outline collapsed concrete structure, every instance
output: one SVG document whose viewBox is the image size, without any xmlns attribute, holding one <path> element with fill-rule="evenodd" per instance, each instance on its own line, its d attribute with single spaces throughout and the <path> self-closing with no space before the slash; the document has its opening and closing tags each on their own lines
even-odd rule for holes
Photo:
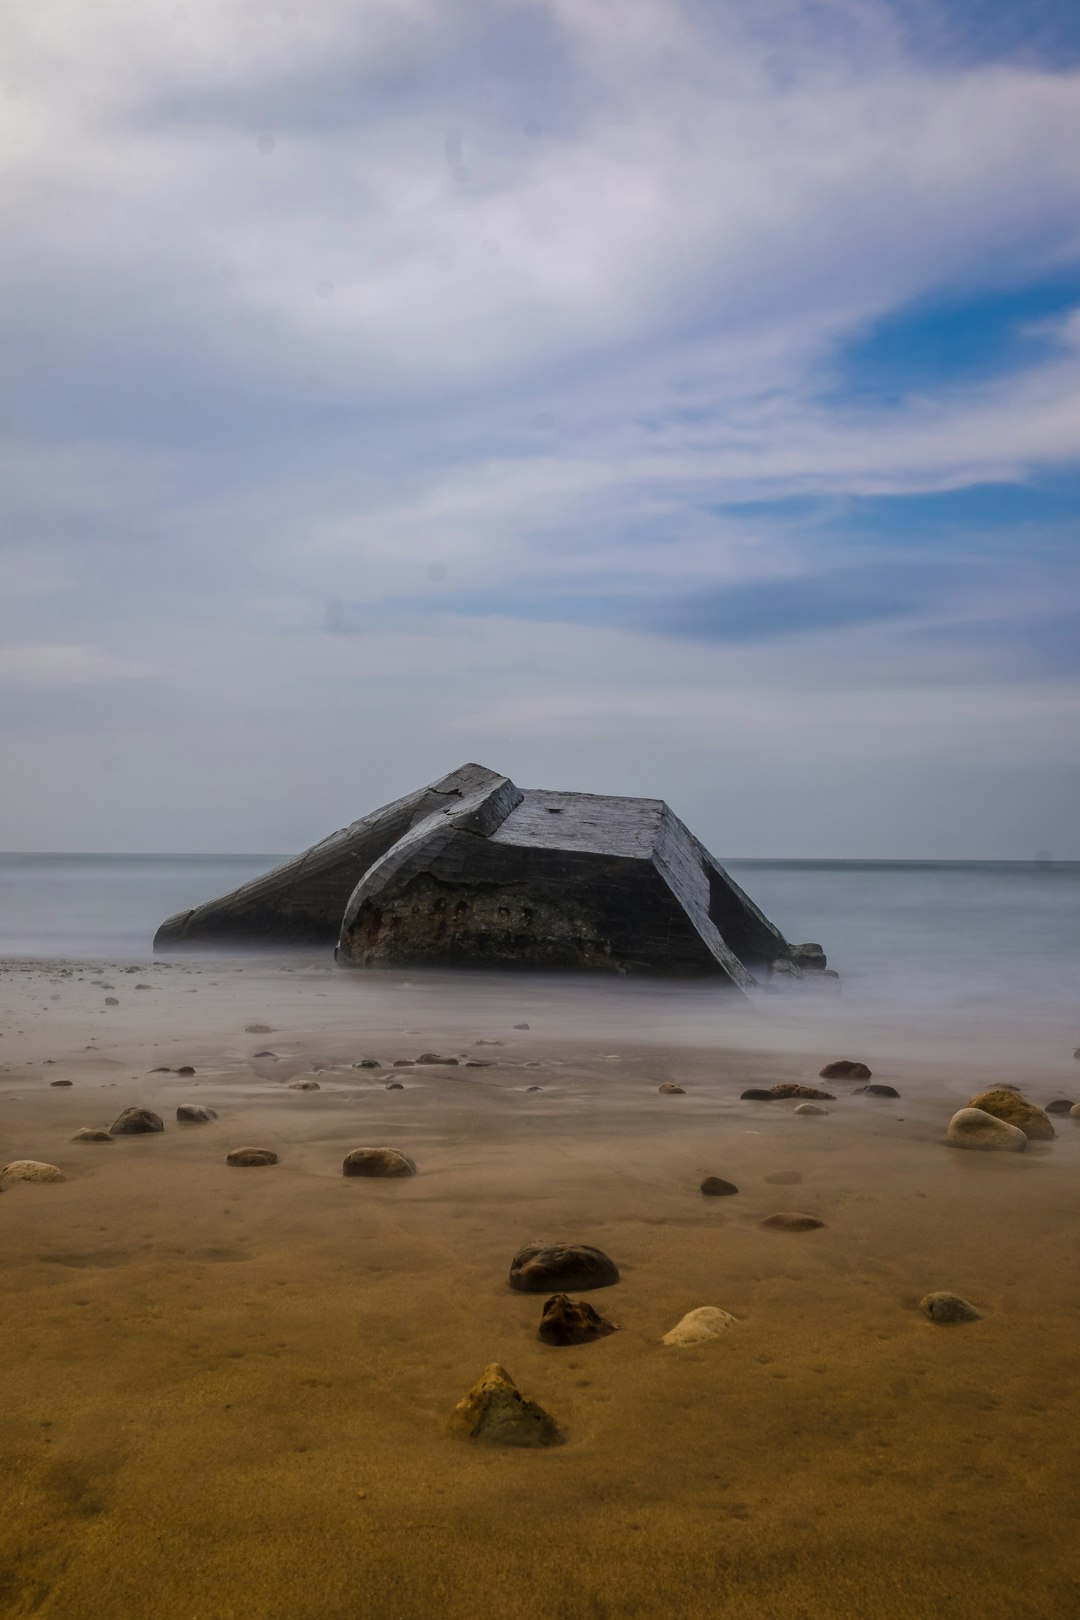
<svg viewBox="0 0 1080 1620">
<path fill-rule="evenodd" d="M 465 965 L 712 977 L 745 991 L 778 972 L 789 976 L 826 968 L 820 947 L 791 946 L 663 801 L 518 788 L 509 778 L 469 763 L 432 785 L 375 811 L 297 857 L 231 893 L 166 920 L 155 935 L 155 950 L 198 945 L 335 945 L 338 962 L 351 966 Z"/>
</svg>

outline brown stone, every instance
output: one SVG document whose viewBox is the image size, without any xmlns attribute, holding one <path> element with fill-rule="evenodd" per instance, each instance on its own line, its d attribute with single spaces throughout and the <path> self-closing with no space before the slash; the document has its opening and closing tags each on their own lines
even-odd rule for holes
<svg viewBox="0 0 1080 1620">
<path fill-rule="evenodd" d="M 1053 1139 L 1056 1133 L 1053 1124 L 1044 1111 L 1010 1088 L 1001 1087 L 988 1090 L 975 1096 L 969 1100 L 968 1106 L 978 1109 L 1022 1130 L 1029 1139 Z"/>
<path fill-rule="evenodd" d="M 343 1174 L 347 1176 L 387 1178 L 413 1176 L 416 1172 L 416 1166 L 413 1160 L 399 1151 L 389 1147 L 358 1148 L 347 1154 L 343 1162 Z"/>
<path fill-rule="evenodd" d="M 492 1363 L 454 1409 L 450 1419 L 450 1431 L 478 1441 L 515 1447 L 546 1447 L 559 1443 L 562 1437 L 555 1421 L 544 1409 L 520 1391 L 511 1377 L 498 1363 Z"/>
<path fill-rule="evenodd" d="M 717 1176 L 709 1175 L 702 1181 L 700 1189 L 702 1193 L 708 1196 L 727 1196 L 736 1194 L 738 1190 L 737 1186 Z"/>
<path fill-rule="evenodd" d="M 834 1096 L 826 1091 L 797 1083 L 781 1083 L 770 1088 L 771 1096 L 779 1098 L 795 1098 L 811 1100 L 835 1100 Z"/>
<path fill-rule="evenodd" d="M 781 1212 L 765 1218 L 761 1223 L 764 1228 L 794 1232 L 801 1232 L 823 1227 L 825 1223 L 816 1217 L 800 1212 Z"/>
<path fill-rule="evenodd" d="M 294 1089 L 302 1091 L 317 1091 L 321 1089 L 318 1081 L 309 1078 L 295 1081 L 290 1083 L 288 1089 Z"/>
<path fill-rule="evenodd" d="M 218 1116 L 215 1110 L 207 1106 L 194 1104 L 179 1104 L 176 1110 L 176 1117 L 179 1122 L 188 1123 L 207 1123 L 216 1120 Z"/>
<path fill-rule="evenodd" d="M 618 1268 L 608 1256 L 595 1247 L 581 1244 L 531 1245 L 518 1251 L 511 1264 L 509 1280 L 511 1288 L 528 1292 L 546 1292 L 562 1288 L 589 1289 L 612 1285 L 620 1280 Z"/>
<path fill-rule="evenodd" d="M 226 1155 L 226 1164 L 231 1166 L 248 1167 L 261 1167 L 273 1165 L 279 1162 L 277 1153 L 267 1148 L 244 1147 L 232 1150 Z"/>
<path fill-rule="evenodd" d="M 872 1070 L 864 1063 L 847 1059 L 833 1061 L 825 1064 L 819 1072 L 820 1078 L 833 1079 L 849 1079 L 861 1081 L 869 1081 L 872 1077 Z"/>
<path fill-rule="evenodd" d="M 674 1083 L 669 1082 L 661 1084 L 658 1088 L 659 1094 L 666 1095 L 684 1095 L 686 1089 Z"/>
<path fill-rule="evenodd" d="M 99 1142 L 109 1142 L 113 1139 L 108 1131 L 98 1128 L 85 1127 L 79 1129 L 73 1136 L 72 1141 Z"/>
<path fill-rule="evenodd" d="M 110 1133 L 114 1136 L 129 1134 L 145 1134 L 163 1132 L 164 1123 L 160 1116 L 148 1109 L 133 1106 L 123 1110 L 110 1127 Z"/>
<path fill-rule="evenodd" d="M 602 1315 L 588 1302 L 571 1300 L 566 1293 L 551 1295 L 544 1305 L 538 1331 L 540 1338 L 546 1343 L 562 1346 L 587 1343 L 616 1331 L 617 1325 Z"/>
</svg>

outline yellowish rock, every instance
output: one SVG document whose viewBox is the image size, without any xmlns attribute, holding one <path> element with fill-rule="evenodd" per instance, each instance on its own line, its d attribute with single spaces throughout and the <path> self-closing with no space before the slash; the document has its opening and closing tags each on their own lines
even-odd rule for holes
<svg viewBox="0 0 1080 1620">
<path fill-rule="evenodd" d="M 1052 1122 L 1043 1110 L 1030 1102 L 1011 1087 L 999 1087 L 979 1094 L 969 1100 L 969 1106 L 978 1109 L 1022 1130 L 1029 1139 L 1053 1139 L 1056 1135 Z"/>
<path fill-rule="evenodd" d="M 952 1146 L 983 1151 L 1021 1151 L 1027 1148 L 1028 1138 L 1024 1131 L 979 1108 L 967 1107 L 960 1110 L 950 1119 L 947 1131 L 947 1140 Z"/>
<path fill-rule="evenodd" d="M 663 1344 L 673 1347 L 687 1347 L 710 1343 L 720 1337 L 730 1328 L 736 1325 L 736 1319 L 728 1313 L 715 1306 L 703 1306 L 686 1313 L 676 1325 L 663 1336 Z"/>
<path fill-rule="evenodd" d="M 57 1166 L 40 1161 L 26 1160 L 17 1160 L 9 1163 L 0 1170 L 0 1183 L 17 1182 L 52 1183 L 65 1181 L 66 1177 Z"/>
<path fill-rule="evenodd" d="M 501 1445 L 520 1447 L 543 1447 L 558 1444 L 562 1436 L 554 1419 L 541 1407 L 521 1392 L 511 1377 L 499 1363 L 491 1363 L 454 1410 L 450 1420 L 451 1431 L 470 1438 Z"/>
</svg>

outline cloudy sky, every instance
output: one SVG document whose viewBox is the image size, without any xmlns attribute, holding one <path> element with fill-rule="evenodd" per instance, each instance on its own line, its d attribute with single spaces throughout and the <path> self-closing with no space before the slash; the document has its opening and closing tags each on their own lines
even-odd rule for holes
<svg viewBox="0 0 1080 1620">
<path fill-rule="evenodd" d="M 719 855 L 1080 857 L 1080 10 L 1072 0 L 179 0 L 9 0 L 0 23 L 0 155 L 5 203 L 0 278 L 0 849 L 289 851 L 469 758 L 536 785 L 665 796 Z"/>
</svg>

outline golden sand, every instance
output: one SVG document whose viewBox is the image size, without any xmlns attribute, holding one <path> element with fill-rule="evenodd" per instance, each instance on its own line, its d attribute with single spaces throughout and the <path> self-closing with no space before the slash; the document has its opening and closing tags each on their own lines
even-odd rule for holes
<svg viewBox="0 0 1080 1620">
<path fill-rule="evenodd" d="M 732 1616 L 755 1620 L 1014 1620 L 1079 1613 L 1080 1359 L 1080 1125 L 1062 1118 L 1055 1139 L 1017 1154 L 964 1154 L 942 1143 L 947 1117 L 982 1085 L 1013 1079 L 1037 1102 L 1080 1085 L 1080 1067 L 1056 1050 L 1039 1051 L 1019 1073 L 1015 1051 L 921 1056 L 912 1040 L 853 1052 L 839 1012 L 803 1031 L 716 1013 L 708 1003 L 511 984 L 467 990 L 445 980 L 368 982 L 315 967 L 226 963 L 119 970 L 114 965 L 13 967 L 0 976 L 0 1157 L 58 1164 L 65 1183 L 10 1185 L 0 1197 L 4 1305 L 0 1469 L 0 1615 L 68 1620 L 391 1620 L 606 1620 L 634 1616 Z M 622 1330 L 579 1348 L 552 1348 L 536 1337 L 543 1297 L 513 1293 L 505 1279 L 514 1250 L 537 1238 L 590 1242 L 617 1260 L 622 1281 L 590 1297 Z M 543 1451 L 502 1451 L 451 1435 L 448 1415 L 485 1367 L 496 1360 L 557 1420 L 567 1442 Z M 826 1116 L 797 1117 L 794 1102 L 740 1103 L 745 1086 L 815 1080 L 824 1060 L 864 1056 L 901 1099 L 869 1101 L 838 1081 Z M 345 1151 L 387 1144 L 417 1160 L 418 1175 L 393 1182 L 342 1177 Z M 713 1344 L 675 1350 L 660 1341 L 686 1312 L 707 1304 L 738 1318 Z M 105 1125 L 131 1103 L 159 1111 L 164 1134 L 73 1143 L 76 1128 Z M 493 1068 L 421 1068 L 367 1071 L 350 1066 L 364 1055 L 390 1062 L 431 1050 L 496 1060 Z M 935 1328 L 917 1302 L 937 1288 L 958 1291 L 984 1314 L 977 1323 Z M 256 1170 L 227 1167 L 226 1152 L 247 1145 L 273 1148 L 281 1162 Z M 787 1209 L 820 1217 L 820 1230 L 765 1230 L 762 1219 Z M 179 1101 L 217 1108 L 214 1124 L 177 1126 Z M 711 1172 L 738 1184 L 736 1197 L 703 1198 L 699 1182 Z M 290 1090 L 289 1081 L 317 1071 L 318 1092 Z M 189 1062 L 194 1077 L 148 1072 Z"/>
</svg>

